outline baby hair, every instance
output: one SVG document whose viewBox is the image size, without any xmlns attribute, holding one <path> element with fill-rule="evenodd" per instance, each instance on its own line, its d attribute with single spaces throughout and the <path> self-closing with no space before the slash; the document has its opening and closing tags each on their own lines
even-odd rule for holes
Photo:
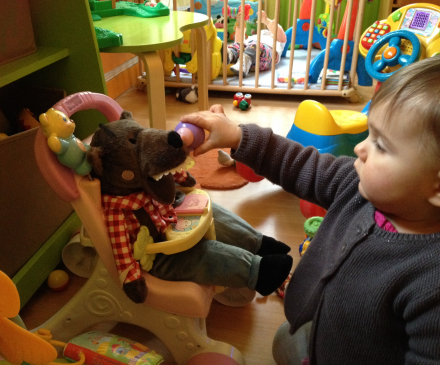
<svg viewBox="0 0 440 365">
<path fill-rule="evenodd" d="M 403 121 L 408 122 L 421 123 L 424 132 L 424 136 L 430 136 L 429 140 L 437 149 L 440 154 L 440 56 L 435 56 L 414 63 L 399 70 L 383 83 L 372 98 L 370 113 L 378 108 L 385 114 L 382 117 L 384 121 L 388 121 L 399 122 Z"/>
</svg>

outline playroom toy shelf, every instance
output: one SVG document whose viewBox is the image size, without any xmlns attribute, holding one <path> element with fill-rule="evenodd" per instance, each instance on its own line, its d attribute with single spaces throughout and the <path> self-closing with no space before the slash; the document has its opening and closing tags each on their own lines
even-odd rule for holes
<svg viewBox="0 0 440 365">
<path fill-rule="evenodd" d="M 68 49 L 61 49 L 49 47 L 38 47 L 37 52 L 30 55 L 5 64 L 0 67 L 0 88 L 6 85 L 30 74 L 38 70 L 64 58 L 69 55 Z"/>
<path fill-rule="evenodd" d="M 12 278 L 19 291 L 22 307 L 26 303 L 61 260 L 61 251 L 72 235 L 80 226 L 80 222 L 70 205 L 57 197 L 42 177 L 36 165 L 34 147 L 36 128 L 8 136 L 0 141 L 0 179 L 2 187 L 0 191 L 0 269 Z M 37 51 L 29 55 L 4 64 L 0 66 L 0 108 L 11 125 L 16 126 L 18 113 L 22 108 L 32 109 L 39 101 L 44 111 L 34 110 L 35 118 L 59 101 L 42 94 L 45 89 L 68 95 L 79 92 L 88 91 L 106 94 L 107 92 L 94 29 L 91 18 L 88 0 L 63 1 L 51 0 L 27 0 Z M 84 138 L 92 133 L 106 119 L 94 111 L 84 111 L 75 115 L 76 128 L 75 135 L 79 138 Z M 8 19 L 8 12 L 0 12 L 0 24 Z M 17 129 L 11 128 L 13 133 Z"/>
</svg>

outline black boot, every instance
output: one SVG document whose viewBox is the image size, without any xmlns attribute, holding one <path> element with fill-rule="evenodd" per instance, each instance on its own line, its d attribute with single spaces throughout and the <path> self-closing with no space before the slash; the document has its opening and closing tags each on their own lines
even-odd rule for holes
<svg viewBox="0 0 440 365">
<path fill-rule="evenodd" d="M 280 241 L 268 236 L 263 236 L 262 243 L 260 248 L 256 254 L 260 256 L 264 256 L 278 254 L 287 254 L 291 249 L 289 246 Z"/>
<path fill-rule="evenodd" d="M 265 256 L 261 259 L 258 278 L 255 290 L 262 295 L 266 296 L 272 293 L 281 286 L 289 274 L 292 266 L 293 261 L 292 256 L 280 254 L 275 255 L 271 255 Z"/>
</svg>

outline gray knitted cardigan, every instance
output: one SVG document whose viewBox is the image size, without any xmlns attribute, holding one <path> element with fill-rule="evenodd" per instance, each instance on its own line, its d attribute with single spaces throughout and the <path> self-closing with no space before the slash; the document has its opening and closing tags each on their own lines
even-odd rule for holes
<svg viewBox="0 0 440 365">
<path fill-rule="evenodd" d="M 301 198 L 318 204 L 329 210 L 323 223 L 296 269 L 287 291 L 285 301 L 285 313 L 293 332 L 306 322 L 314 320 L 309 350 L 310 364 L 327 365 L 345 365 L 440 364 L 440 234 L 418 235 L 393 233 L 381 229 L 375 224 L 374 217 L 375 208 L 358 193 L 359 180 L 353 165 L 355 159 L 348 157 L 336 158 L 328 154 L 320 154 L 311 147 L 304 148 L 297 143 L 276 135 L 269 129 L 264 129 L 252 124 L 241 125 L 243 136 L 239 148 L 231 154 L 233 158 L 250 166 L 259 174 Z"/>
</svg>

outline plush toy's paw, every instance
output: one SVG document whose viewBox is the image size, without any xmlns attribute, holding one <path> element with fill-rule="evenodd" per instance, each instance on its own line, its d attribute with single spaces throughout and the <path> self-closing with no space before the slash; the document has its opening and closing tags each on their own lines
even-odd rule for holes
<svg viewBox="0 0 440 365">
<path fill-rule="evenodd" d="M 187 177 L 185 181 L 183 182 L 179 182 L 180 187 L 181 186 L 188 187 L 192 187 L 196 184 L 196 180 L 187 170 Z"/>
<path fill-rule="evenodd" d="M 142 276 L 141 278 L 135 280 L 128 283 L 123 284 L 123 289 L 126 295 L 135 303 L 144 303 L 146 299 L 148 291 L 147 288 L 145 280 Z"/>
<path fill-rule="evenodd" d="M 173 205 L 174 208 L 178 207 L 184 200 L 186 195 L 180 190 L 176 190 L 175 199 L 172 205 Z"/>
</svg>

